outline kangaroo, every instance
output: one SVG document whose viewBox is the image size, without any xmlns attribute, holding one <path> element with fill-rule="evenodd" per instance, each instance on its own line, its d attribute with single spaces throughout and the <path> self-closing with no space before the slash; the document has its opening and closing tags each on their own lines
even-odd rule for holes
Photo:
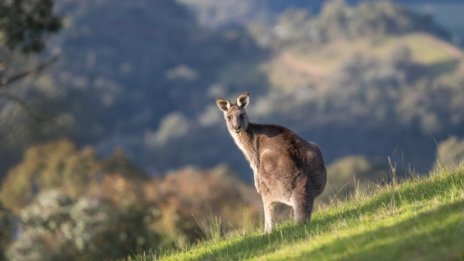
<svg viewBox="0 0 464 261">
<path fill-rule="evenodd" d="M 321 150 L 316 143 L 306 141 L 288 129 L 279 125 L 257 124 L 249 121 L 245 108 L 250 102 L 250 93 L 246 92 L 239 95 L 234 103 L 222 98 L 216 99 L 216 104 L 223 113 L 229 133 L 249 163 L 254 175 L 254 183 L 257 193 L 261 195 L 263 204 L 265 220 L 265 233 L 271 233 L 274 220 L 274 209 L 275 203 L 282 203 L 293 207 L 294 218 L 297 223 L 304 223 L 310 219 L 315 197 L 321 194 L 325 186 L 327 178 L 326 170 Z"/>
</svg>

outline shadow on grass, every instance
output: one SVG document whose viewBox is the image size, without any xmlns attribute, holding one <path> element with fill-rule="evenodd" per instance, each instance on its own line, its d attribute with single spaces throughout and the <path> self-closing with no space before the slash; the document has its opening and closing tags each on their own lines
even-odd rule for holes
<svg viewBox="0 0 464 261">
<path fill-rule="evenodd" d="M 464 214 L 464 200 L 450 205 L 446 205 L 425 213 L 420 214 L 404 221 L 391 226 L 384 227 L 358 235 L 345 237 L 331 242 L 316 249 L 306 252 L 302 252 L 298 259 L 314 258 L 333 259 L 341 256 L 331 256 L 343 253 L 349 253 L 350 249 L 355 243 L 357 249 L 353 252 L 340 258 L 348 260 L 415 260 L 420 259 L 439 260 L 463 260 L 464 256 L 464 248 L 462 248 L 462 236 L 464 233 L 464 224 L 462 221 Z M 443 250 L 443 245 L 448 246 Z M 410 228 L 414 228 L 413 232 Z M 437 248 L 437 245 L 442 247 Z"/>
<path fill-rule="evenodd" d="M 389 190 L 373 196 L 370 200 L 362 204 L 354 204 L 345 209 L 333 213 L 329 213 L 319 218 L 317 217 L 307 224 L 303 226 L 288 226 L 277 229 L 269 235 L 260 235 L 248 236 L 242 239 L 217 246 L 212 246 L 205 251 L 196 255 L 193 259 L 196 260 L 228 258 L 244 258 L 272 250 L 279 246 L 283 242 L 290 243 L 302 238 L 319 233 L 328 231 L 334 222 L 342 220 L 351 221 L 355 219 L 360 215 L 368 213 L 372 213 L 379 209 L 392 204 L 399 206 L 405 202 L 430 200 L 431 198 L 449 193 L 449 186 L 457 183 L 464 184 L 464 175 L 461 173 L 457 175 L 450 175 L 444 176 L 438 179 L 430 179 L 412 186 L 400 186 L 399 189 L 393 191 Z"/>
</svg>

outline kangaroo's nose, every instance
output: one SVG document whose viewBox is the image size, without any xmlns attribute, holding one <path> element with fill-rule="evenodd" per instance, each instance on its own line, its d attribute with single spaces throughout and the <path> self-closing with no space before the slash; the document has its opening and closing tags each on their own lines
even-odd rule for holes
<svg viewBox="0 0 464 261">
<path fill-rule="evenodd" d="M 239 122 L 236 118 L 232 123 L 232 126 L 235 130 L 240 129 L 241 125 L 240 120 Z"/>
</svg>

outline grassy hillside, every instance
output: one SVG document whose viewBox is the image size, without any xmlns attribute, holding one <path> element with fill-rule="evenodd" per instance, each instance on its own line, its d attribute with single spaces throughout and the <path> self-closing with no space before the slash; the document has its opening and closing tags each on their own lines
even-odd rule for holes
<svg viewBox="0 0 464 261">
<path fill-rule="evenodd" d="M 400 47 L 406 47 L 411 51 L 414 61 L 420 64 L 428 67 L 437 73 L 444 72 L 453 72 L 457 70 L 462 76 L 464 69 L 462 65 L 464 60 L 464 53 L 453 45 L 430 34 L 424 33 L 412 33 L 406 35 L 382 37 L 375 39 L 368 39 L 364 38 L 353 41 L 340 41 L 326 45 L 322 48 L 315 48 L 310 45 L 304 45 L 284 50 L 274 57 L 266 68 L 270 81 L 273 85 L 289 89 L 296 88 L 303 85 L 312 84 L 319 85 L 336 73 L 336 70 L 355 54 L 363 54 L 370 57 L 385 60 L 389 59 L 394 50 Z"/>
<path fill-rule="evenodd" d="M 383 188 L 371 195 L 360 195 L 349 201 L 337 204 L 316 212 L 309 224 L 300 226 L 289 224 L 282 225 L 270 235 L 262 235 L 259 231 L 232 236 L 223 240 L 206 242 L 182 251 L 162 255 L 157 258 L 161 260 L 225 260 L 248 259 L 277 260 L 301 259 L 330 260 L 458 260 L 464 259 L 464 253 L 462 237 L 464 233 L 464 166 L 452 171 L 444 170 L 432 173 L 426 178 L 414 178 L 398 185 L 393 185 Z M 155 260 L 155 256 L 146 255 L 129 258 L 129 260 Z"/>
</svg>

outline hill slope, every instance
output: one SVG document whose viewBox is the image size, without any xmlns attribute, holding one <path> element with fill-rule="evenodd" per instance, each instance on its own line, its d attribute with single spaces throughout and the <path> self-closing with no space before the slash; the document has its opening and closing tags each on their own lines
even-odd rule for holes
<svg viewBox="0 0 464 261">
<path fill-rule="evenodd" d="M 57 127 L 45 123 L 39 125 L 15 104 L 0 104 L 0 177 L 20 161 L 23 147 L 66 136 L 79 146 L 92 145 L 101 156 L 109 155 L 116 148 L 124 149 L 132 161 L 151 175 L 159 174 L 188 165 L 210 168 L 225 162 L 244 180 L 251 181 L 249 167 L 229 136 L 214 100 L 218 95 L 230 98 L 244 90 L 253 93 L 249 113 L 251 121 L 281 124 L 322 146 L 327 163 L 354 154 L 383 158 L 389 157 L 421 172 L 428 170 L 435 158 L 435 145 L 452 135 L 461 137 L 464 132 L 463 94 L 464 70 L 464 53 L 450 43 L 436 37 L 436 28 L 440 26 L 428 20 L 423 23 L 427 16 L 387 4 L 331 6 L 339 11 L 311 14 L 307 9 L 289 10 L 281 14 L 276 5 L 284 6 L 284 1 L 234 1 L 231 11 L 238 15 L 255 2 L 276 10 L 271 23 L 262 26 L 238 25 L 208 30 L 197 24 L 197 18 L 181 1 L 203 6 L 206 14 L 214 15 L 207 6 L 220 7 L 231 2 L 206 0 L 114 1 L 57 1 L 57 11 L 65 17 L 63 30 L 49 42 L 49 50 L 60 50 L 61 59 L 54 67 L 12 89 L 12 93 L 26 99 L 34 109 L 56 122 Z M 407 47 L 412 57 L 400 55 L 404 62 L 400 67 L 390 61 L 399 47 Z M 321 1 L 295 1 L 291 2 L 321 4 Z M 198 153 L 198 148 L 207 148 L 208 152 Z M 218 16 L 229 14 L 218 12 Z"/>
<path fill-rule="evenodd" d="M 418 64 L 430 69 L 431 73 L 440 74 L 447 71 L 463 75 L 464 54 L 461 50 L 449 43 L 430 34 L 424 33 L 412 33 L 404 35 L 383 37 L 376 39 L 359 39 L 351 41 L 341 41 L 324 46 L 324 48 L 316 48 L 309 46 L 300 46 L 296 48 L 289 48 L 282 51 L 272 59 L 266 69 L 267 75 L 272 85 L 281 88 L 294 90 L 300 87 L 312 84 L 316 86 L 320 86 L 336 74 L 338 69 L 342 67 L 344 63 L 356 54 L 365 54 L 383 61 L 390 59 L 395 50 L 401 47 L 408 48 L 411 52 L 413 60 Z"/>
<path fill-rule="evenodd" d="M 158 257 L 162 260 L 221 260 L 252 259 L 275 260 L 303 259 L 330 260 L 338 259 L 351 260 L 458 260 L 464 258 L 464 250 L 462 246 L 462 236 L 464 232 L 464 175 L 464 166 L 452 171 L 440 171 L 422 179 L 413 179 L 399 185 L 386 187 L 371 196 L 361 196 L 355 199 L 332 206 L 324 210 L 316 212 L 311 222 L 305 226 L 283 225 L 269 235 L 263 235 L 259 232 L 233 236 L 221 241 L 203 243 L 184 251 Z M 154 257 L 139 256 L 131 259 L 140 260 L 149 260 Z"/>
</svg>

